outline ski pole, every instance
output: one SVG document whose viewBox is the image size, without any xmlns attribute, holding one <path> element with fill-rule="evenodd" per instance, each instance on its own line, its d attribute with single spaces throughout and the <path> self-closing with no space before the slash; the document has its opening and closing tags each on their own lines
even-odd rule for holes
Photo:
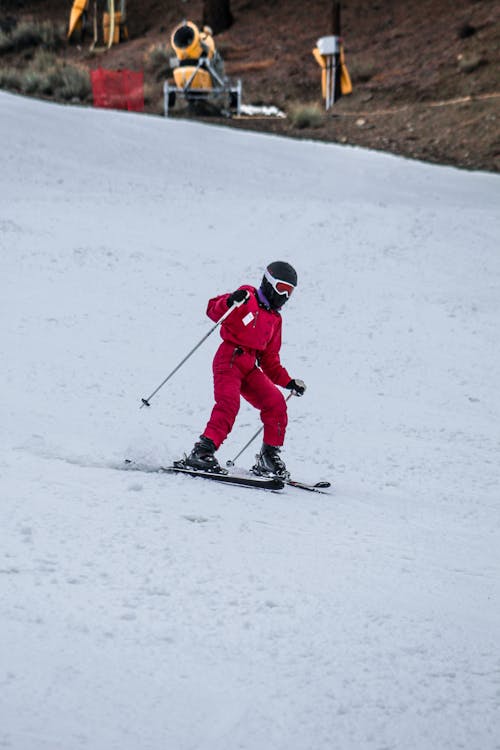
<svg viewBox="0 0 500 750">
<path fill-rule="evenodd" d="M 226 466 L 230 467 L 234 466 L 236 461 L 264 429 L 263 424 L 254 435 L 250 439 L 234 458 L 233 460 L 226 460 Z M 294 395 L 292 391 L 286 398 L 286 402 L 288 402 L 290 398 Z"/>
<path fill-rule="evenodd" d="M 243 300 L 240 302 L 234 302 L 222 316 L 204 336 L 189 352 L 182 360 L 167 376 L 153 392 L 146 398 L 141 399 L 142 403 L 140 408 L 146 406 L 150 407 L 150 401 L 167 382 L 180 368 L 187 360 L 201 345 L 213 332 L 230 314 L 234 309 L 241 306 L 247 300 Z"/>
</svg>

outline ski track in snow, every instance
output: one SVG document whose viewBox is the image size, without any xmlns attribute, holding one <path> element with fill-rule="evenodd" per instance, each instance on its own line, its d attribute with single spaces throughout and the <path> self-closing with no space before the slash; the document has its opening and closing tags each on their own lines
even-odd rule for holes
<svg viewBox="0 0 500 750">
<path fill-rule="evenodd" d="M 500 260 L 498 254 L 500 187 L 498 176 L 431 166 L 356 149 L 296 141 L 158 118 L 53 105 L 0 93 L 0 209 L 2 392 L 0 475 L 0 747 L 16 750 L 194 750 L 428 750 L 500 750 L 500 670 L 499 355 Z M 208 330 L 205 308 L 208 297 L 258 279 L 264 265 L 273 259 L 288 259 L 299 271 L 299 288 L 284 313 L 283 363 L 309 386 L 305 397 L 292 400 L 285 460 L 297 479 L 333 481 L 331 498 L 287 488 L 278 494 L 211 484 L 198 479 L 117 470 L 126 456 L 154 465 L 168 463 L 190 447 L 204 426 L 211 407 L 211 360 L 219 339 L 216 332 L 154 399 L 150 410 L 139 404 Z M 233 457 L 258 427 L 257 414 L 243 403 L 236 427 L 220 453 L 221 462 Z M 239 459 L 249 467 L 257 443 Z"/>
</svg>

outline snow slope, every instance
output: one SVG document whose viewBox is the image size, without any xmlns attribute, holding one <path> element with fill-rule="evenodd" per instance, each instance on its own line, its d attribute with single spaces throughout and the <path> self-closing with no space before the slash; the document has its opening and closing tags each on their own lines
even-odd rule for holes
<svg viewBox="0 0 500 750">
<path fill-rule="evenodd" d="M 42 103 L 0 93 L 0 332 L 2 363 L 0 371 L 0 746 L 17 750 L 265 750 L 500 749 L 500 501 L 499 462 L 500 184 L 497 176 L 436 167 L 345 147 L 293 141 L 190 123 Z M 216 332 L 155 398 L 149 411 L 139 405 L 209 328 L 204 309 L 209 296 L 259 281 L 265 263 L 286 258 L 299 270 L 299 288 L 284 313 L 283 363 L 309 385 L 305 397 L 290 402 L 290 426 L 284 457 L 293 474 L 302 479 L 330 478 L 336 485 L 333 497 L 315 496 L 290 489 L 278 494 L 213 485 L 202 480 L 118 471 L 125 455 L 153 464 L 170 461 L 189 448 L 204 426 L 211 407 L 211 359 L 219 340 Z M 235 430 L 220 451 L 221 462 L 233 457 L 258 427 L 258 415 L 243 403 Z M 240 459 L 243 466 L 251 464 L 253 446 Z"/>
</svg>

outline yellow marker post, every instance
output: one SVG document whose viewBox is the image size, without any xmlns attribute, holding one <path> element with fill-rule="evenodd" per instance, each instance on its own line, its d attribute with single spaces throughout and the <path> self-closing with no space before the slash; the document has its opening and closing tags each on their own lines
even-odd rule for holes
<svg viewBox="0 0 500 750">
<path fill-rule="evenodd" d="M 343 49 L 340 37 L 335 35 L 332 35 L 319 38 L 316 47 L 313 51 L 313 55 L 322 69 L 322 96 L 325 101 L 325 109 L 328 111 L 339 98 L 352 92 L 352 83 L 345 62 Z"/>
</svg>

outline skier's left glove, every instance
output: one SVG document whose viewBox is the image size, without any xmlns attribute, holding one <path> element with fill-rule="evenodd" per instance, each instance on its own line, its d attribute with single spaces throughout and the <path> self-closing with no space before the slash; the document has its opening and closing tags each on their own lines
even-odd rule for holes
<svg viewBox="0 0 500 750">
<path fill-rule="evenodd" d="M 305 393 L 306 387 L 305 383 L 299 379 L 293 379 L 287 384 L 286 388 L 294 393 L 294 395 L 301 396 Z"/>
<path fill-rule="evenodd" d="M 238 305 L 238 306 L 242 304 L 247 302 L 250 297 L 249 291 L 244 289 L 239 289 L 234 292 L 228 296 L 227 301 L 227 306 L 230 307 L 234 304 Z"/>
</svg>

